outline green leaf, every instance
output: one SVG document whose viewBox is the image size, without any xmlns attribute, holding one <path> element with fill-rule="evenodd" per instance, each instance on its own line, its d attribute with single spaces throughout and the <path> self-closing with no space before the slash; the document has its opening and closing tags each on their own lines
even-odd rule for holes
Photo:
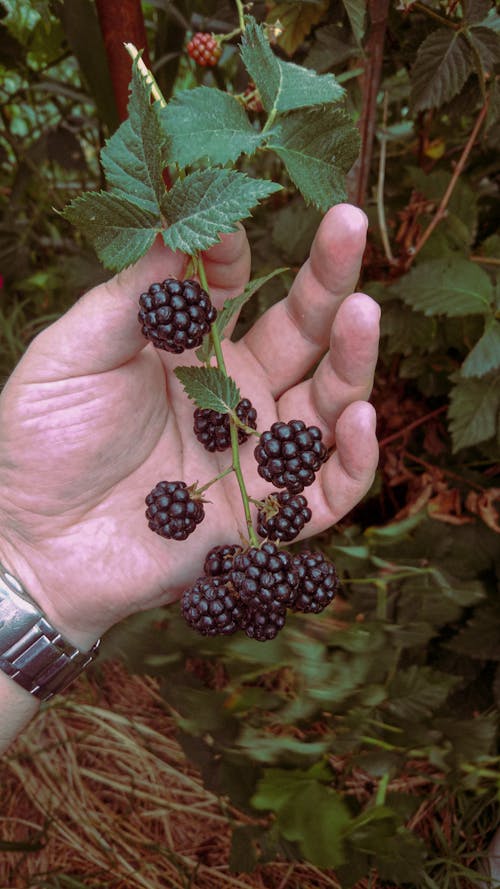
<svg viewBox="0 0 500 889">
<path fill-rule="evenodd" d="M 363 38 L 365 28 L 366 6 L 365 0 L 342 0 L 343 5 L 348 16 L 352 31 L 357 43 L 360 45 Z"/>
<path fill-rule="evenodd" d="M 468 24 L 472 24 L 480 22 L 487 16 L 491 5 L 490 0 L 463 0 L 463 11 L 465 20 Z"/>
<path fill-rule="evenodd" d="M 452 676 L 427 667 L 414 664 L 411 667 L 398 671 L 388 687 L 389 698 L 386 702 L 386 709 L 393 715 L 405 720 L 417 721 L 429 716 L 443 704 L 451 691 L 460 681 L 460 677 Z"/>
<path fill-rule="evenodd" d="M 414 113 L 429 108 L 439 107 L 459 93 L 473 68 L 470 48 L 463 34 L 448 28 L 438 28 L 425 39 L 419 48 L 411 74 L 412 91 L 411 102 Z"/>
<path fill-rule="evenodd" d="M 235 97 L 218 89 L 201 86 L 195 89 L 178 92 L 160 113 L 160 121 L 164 137 L 166 138 L 168 158 L 183 167 L 205 158 L 212 164 L 224 164 L 228 161 L 235 161 L 243 153 L 250 155 L 254 152 L 262 140 L 262 134 L 253 128 L 242 106 Z"/>
<path fill-rule="evenodd" d="M 250 76 L 259 91 L 264 108 L 268 113 L 287 112 L 295 109 L 338 102 L 344 95 L 344 91 L 332 74 L 319 75 L 315 72 L 290 62 L 282 61 L 275 56 L 270 47 L 263 28 L 250 17 L 247 21 L 247 26 L 241 43 L 241 57 Z"/>
<path fill-rule="evenodd" d="M 254 279 L 247 284 L 242 294 L 225 301 L 222 308 L 218 314 L 214 326 L 218 332 L 220 338 L 224 338 L 224 331 L 229 322 L 234 316 L 262 286 L 274 277 L 287 271 L 287 268 L 283 267 L 275 270 L 266 275 Z M 214 351 L 211 338 L 208 333 L 204 338 L 202 345 L 196 352 L 198 359 L 203 363 L 207 363 Z"/>
<path fill-rule="evenodd" d="M 114 134 L 107 142 L 101 153 L 101 159 L 108 185 L 116 195 L 130 201 L 147 212 L 159 216 L 160 212 L 159 208 L 165 191 L 162 175 L 164 164 L 161 135 L 157 112 L 159 108 L 159 102 L 150 103 L 150 89 L 134 63 L 132 75 L 130 97 L 128 107 L 128 117 Z"/>
<path fill-rule="evenodd" d="M 145 254 L 152 245 L 156 236 L 161 229 L 161 219 L 136 205 L 130 201 L 107 192 L 89 192 L 72 201 L 63 211 L 64 217 L 77 226 L 92 244 L 98 256 L 106 268 L 116 272 L 134 263 Z"/>
<path fill-rule="evenodd" d="M 266 19 L 267 23 L 280 23 L 282 30 L 277 39 L 278 45 L 283 48 L 288 55 L 292 56 L 304 40 L 311 32 L 313 25 L 321 21 L 328 7 L 329 0 L 320 0 L 316 2 L 309 0 L 299 0 L 280 2 L 273 1 Z"/>
<path fill-rule="evenodd" d="M 472 658 L 482 660 L 500 660 L 499 630 L 500 622 L 500 606 L 498 602 L 488 602 L 477 609 L 466 625 L 446 646 L 456 653 L 466 655 Z"/>
<path fill-rule="evenodd" d="M 359 148 L 359 135 L 348 114 L 340 107 L 328 107 L 321 109 L 314 109 L 292 113 L 276 121 L 268 139 L 268 147 L 278 154 L 283 161 L 291 178 L 306 200 L 324 213 L 333 205 L 346 199 L 345 175 L 356 159 Z"/>
<path fill-rule="evenodd" d="M 500 404 L 500 382 L 498 376 L 492 380 L 461 380 L 452 388 L 450 396 L 449 421 L 453 442 L 453 452 L 489 439 L 495 435 L 497 420 L 497 416 Z"/>
<path fill-rule="evenodd" d="M 452 317 L 488 312 L 493 299 L 493 288 L 487 273 L 476 264 L 456 255 L 449 255 L 442 258 L 430 260 L 412 268 L 402 281 L 398 292 L 405 303 L 427 315 L 443 314 Z"/>
<path fill-rule="evenodd" d="M 240 172 L 224 169 L 214 169 L 194 172 L 182 179 L 177 180 L 171 190 L 166 193 L 162 202 L 162 210 L 169 224 L 169 228 L 162 233 L 165 244 L 175 250 L 180 250 L 190 255 L 199 250 L 204 250 L 220 241 L 220 233 L 236 231 L 236 222 L 250 215 L 251 208 L 261 200 L 281 189 L 280 185 L 270 181 L 250 178 Z"/>
<path fill-rule="evenodd" d="M 241 399 L 240 392 L 233 379 L 224 375 L 220 369 L 213 367 L 180 367 L 175 368 L 174 373 L 182 384 L 188 397 L 196 403 L 197 407 L 204 409 L 210 409 L 222 413 L 230 413 L 237 405 Z"/>
<path fill-rule="evenodd" d="M 496 33 L 488 27 L 473 27 L 467 33 L 467 38 L 472 45 L 479 59 L 483 76 L 486 74 L 493 75 L 500 56 L 500 35 Z"/>
<path fill-rule="evenodd" d="M 491 371 L 500 367 L 500 322 L 494 319 L 486 326 L 484 333 L 475 345 L 465 360 L 460 370 L 461 376 L 468 378 L 473 377 L 480 377 Z"/>
<path fill-rule="evenodd" d="M 270 809 L 276 813 L 279 828 L 285 838 L 298 843 L 306 860 L 319 867 L 325 868 L 336 867 L 344 862 L 343 845 L 343 833 L 350 820 L 348 812 L 339 796 L 315 777 L 313 769 L 308 772 L 300 770 L 267 769 L 252 799 L 252 805 L 258 809 Z"/>
</svg>

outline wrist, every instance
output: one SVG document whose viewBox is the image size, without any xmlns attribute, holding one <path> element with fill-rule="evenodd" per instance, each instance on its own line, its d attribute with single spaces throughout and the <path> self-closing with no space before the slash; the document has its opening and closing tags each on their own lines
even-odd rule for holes
<svg viewBox="0 0 500 889">
<path fill-rule="evenodd" d="M 25 553 L 9 539 L 2 537 L 0 541 L 0 561 L 8 572 L 14 576 L 20 582 L 36 605 L 54 628 L 70 643 L 82 651 L 89 651 L 107 628 L 92 627 L 79 618 L 79 611 L 76 603 L 72 603 L 71 614 L 67 614 L 58 603 L 58 598 L 50 588 L 50 581 L 44 584 L 42 561 L 34 552 Z M 67 590 L 71 600 L 71 589 Z"/>
</svg>

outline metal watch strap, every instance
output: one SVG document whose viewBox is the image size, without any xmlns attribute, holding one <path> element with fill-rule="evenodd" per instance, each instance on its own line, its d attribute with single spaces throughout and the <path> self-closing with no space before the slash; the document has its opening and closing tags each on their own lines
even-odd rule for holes
<svg viewBox="0 0 500 889">
<path fill-rule="evenodd" d="M 0 670 L 30 693 L 44 702 L 63 690 L 97 657 L 99 641 L 87 652 L 83 652 L 71 644 L 52 626 L 20 582 L 0 562 Z"/>
</svg>

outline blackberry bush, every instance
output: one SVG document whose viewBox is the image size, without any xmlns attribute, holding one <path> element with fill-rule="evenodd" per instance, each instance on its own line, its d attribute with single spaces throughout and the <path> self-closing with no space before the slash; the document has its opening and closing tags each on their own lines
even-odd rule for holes
<svg viewBox="0 0 500 889">
<path fill-rule="evenodd" d="M 205 290 L 195 280 L 189 279 L 181 281 L 171 277 L 160 283 L 152 283 L 147 292 L 141 294 L 139 299 L 140 309 L 138 315 L 144 336 L 152 342 L 157 348 L 178 354 L 187 349 L 192 349 L 200 346 L 206 333 L 208 333 L 217 316 L 217 312 Z"/>
<path fill-rule="evenodd" d="M 314 426 L 307 427 L 303 421 L 295 419 L 287 423 L 279 421 L 272 424 L 271 428 L 263 433 L 254 452 L 258 465 L 258 471 L 262 478 L 279 488 L 283 487 L 295 495 L 314 482 L 315 474 L 327 457 L 327 450 L 322 441 L 322 434 L 318 427 Z"/>
<path fill-rule="evenodd" d="M 145 501 L 147 506 L 146 515 L 149 527 L 155 532 L 163 537 L 180 541 L 186 539 L 203 519 L 205 514 L 203 502 L 199 499 L 193 499 L 184 481 L 160 481 L 147 496 Z"/>
</svg>

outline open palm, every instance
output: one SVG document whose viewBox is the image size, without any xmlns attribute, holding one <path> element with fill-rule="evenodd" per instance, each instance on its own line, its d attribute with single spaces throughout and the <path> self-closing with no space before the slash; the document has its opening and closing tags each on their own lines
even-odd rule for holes
<svg viewBox="0 0 500 889">
<path fill-rule="evenodd" d="M 172 371 L 177 365 L 197 363 L 193 354 L 169 355 L 144 342 L 136 316 L 138 295 L 152 283 L 171 275 L 183 277 L 185 258 L 157 244 L 142 261 L 84 296 L 59 320 L 36 338 L 6 385 L 0 401 L 0 509 L 3 515 L 0 555 L 12 572 L 17 573 L 48 615 L 75 643 L 84 646 L 129 613 L 173 600 L 201 573 L 205 553 L 216 543 L 238 542 L 247 529 L 234 472 L 206 491 L 205 519 L 186 542 L 167 541 L 150 532 L 144 516 L 146 495 L 160 479 L 205 483 L 230 464 L 231 453 L 208 454 L 193 436 L 193 407 Z M 326 444 L 336 449 L 306 493 L 314 517 L 301 536 L 317 533 L 337 521 L 357 503 L 371 484 L 377 459 L 373 409 L 366 401 L 370 394 L 378 343 L 378 306 L 364 294 L 352 294 L 359 272 L 366 226 L 362 212 L 343 204 L 331 210 L 322 222 L 308 260 L 299 273 L 288 297 L 269 310 L 240 341 L 223 340 L 227 370 L 256 408 L 261 432 L 277 419 L 302 419 L 321 428 Z M 212 301 L 219 308 L 226 298 L 239 294 L 249 278 L 249 246 L 242 230 L 205 253 L 205 265 Z M 273 488 L 258 476 L 253 451 L 257 440 L 251 437 L 241 448 L 242 469 L 251 496 L 262 497 Z M 301 382 L 314 365 L 314 376 Z"/>
</svg>

